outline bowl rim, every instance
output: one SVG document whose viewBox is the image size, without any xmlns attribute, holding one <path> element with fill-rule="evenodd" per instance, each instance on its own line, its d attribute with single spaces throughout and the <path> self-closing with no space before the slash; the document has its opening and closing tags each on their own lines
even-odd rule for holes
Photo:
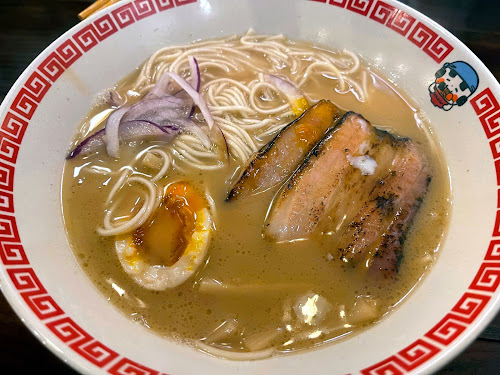
<svg viewBox="0 0 500 375">
<path fill-rule="evenodd" d="M 454 308 L 443 319 L 448 318 L 451 322 L 462 314 L 468 313 L 463 308 L 472 303 L 476 305 L 467 317 L 468 323 L 464 318 L 457 320 L 465 327 L 450 343 L 443 346 L 436 345 L 442 354 L 437 358 L 433 356 L 407 371 L 426 372 L 437 371 L 467 347 L 491 321 L 500 309 L 500 295 L 496 292 L 500 275 L 499 271 L 494 269 L 499 267 L 500 255 L 495 247 L 499 241 L 495 241 L 495 231 L 485 258 L 474 281 Z M 61 45 L 69 40 L 74 42 L 76 34 L 104 17 L 110 17 L 116 10 L 145 3 L 149 4 L 155 11 L 137 19 L 137 21 L 161 11 L 188 4 L 196 3 L 198 0 L 127 0 L 119 2 L 79 23 L 71 28 L 55 40 L 36 57 L 15 82 L 0 106 L 0 120 L 9 114 L 9 105 L 44 60 Z M 48 338 L 38 333 L 39 327 L 44 326 L 44 322 L 33 314 L 33 308 L 20 299 L 22 290 L 12 285 L 12 274 L 10 280 L 3 274 L 6 264 L 2 259 L 0 270 L 0 286 L 5 298 L 18 316 L 39 341 L 63 361 L 78 371 L 89 371 L 90 367 L 85 366 L 86 359 L 82 356 L 67 357 L 59 348 L 68 345 L 61 341 L 53 342 Z M 404 14 L 414 16 L 417 21 L 421 21 L 436 32 L 438 36 L 444 36 L 456 46 L 479 61 L 476 55 L 460 40 L 433 20 L 416 10 L 395 0 L 376 1 L 366 0 L 369 4 L 367 15 L 381 2 Z M 474 94 L 471 102 L 478 117 L 481 121 L 489 139 L 487 127 L 483 122 L 500 110 L 496 99 L 500 86 L 488 68 L 481 62 L 482 73 L 488 75 L 488 79 L 497 84 L 488 86 L 480 92 Z M 351 4 L 354 0 L 309 0 L 327 5 Z M 79 45 L 79 57 L 86 53 L 91 47 Z M 402 352 L 398 353 L 374 365 L 381 365 Z M 119 25 L 113 33 L 128 25 Z M 401 359 L 396 358 L 397 366 L 401 367 Z M 76 59 L 63 68 L 62 72 L 73 63 Z M 424 341 L 429 344 L 428 332 Z M 159 7 L 164 3 L 164 10 Z M 476 289 L 470 288 L 475 283 Z M 114 19 L 115 28 L 118 22 Z M 40 102 L 45 92 L 39 98 Z M 495 172 L 500 175 L 498 168 Z M 488 280 L 481 280 L 484 276 Z M 472 298 L 467 300 L 466 295 Z M 6 212 L 0 208 L 1 213 Z M 17 270 L 22 268 L 12 267 Z M 495 223 L 495 229 L 499 224 Z M 367 371 L 362 373 L 372 373 Z"/>
</svg>

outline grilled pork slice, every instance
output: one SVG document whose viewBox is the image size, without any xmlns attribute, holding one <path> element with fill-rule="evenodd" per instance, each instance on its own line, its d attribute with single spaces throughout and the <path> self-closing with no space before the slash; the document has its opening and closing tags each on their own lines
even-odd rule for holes
<svg viewBox="0 0 500 375">
<path fill-rule="evenodd" d="M 351 168 L 347 173 L 343 182 L 333 197 L 329 207 L 325 210 L 325 215 L 319 222 L 316 232 L 326 234 L 333 238 L 346 230 L 354 216 L 361 210 L 370 192 L 379 183 L 381 172 L 390 170 L 394 157 L 394 148 L 397 141 L 387 133 L 374 128 L 374 132 L 363 146 L 363 154 L 369 156 L 376 161 L 377 166 L 373 174 L 369 175 L 363 175 L 359 169 Z"/>
<path fill-rule="evenodd" d="M 391 278 L 396 276 L 402 253 L 404 238 L 417 212 L 428 187 L 431 177 L 425 158 L 411 141 L 393 136 L 372 126 L 358 114 L 347 113 L 335 128 L 329 131 L 292 176 L 276 197 L 264 229 L 265 235 L 279 242 L 309 238 L 313 234 L 328 234 L 330 244 L 344 262 L 366 268 L 372 277 Z M 377 166 L 370 171 L 355 161 L 369 159 Z"/>
<path fill-rule="evenodd" d="M 327 215 L 338 200 L 338 195 L 343 189 L 345 182 L 355 178 L 363 178 L 361 172 L 350 165 L 349 156 L 363 155 L 378 138 L 370 124 L 359 115 L 349 112 L 341 120 L 335 128 L 331 129 L 311 152 L 276 197 L 265 224 L 264 235 L 278 242 L 296 240 L 307 238 Z"/>
<path fill-rule="evenodd" d="M 370 274 L 375 277 L 392 278 L 396 276 L 399 264 L 403 254 L 402 250 L 405 234 L 410 226 L 426 192 L 431 179 L 431 175 L 424 158 L 414 145 L 406 139 L 395 146 L 395 154 L 393 162 L 370 191 L 362 207 L 352 219 L 346 229 L 341 234 L 338 241 L 338 247 L 341 253 L 341 257 L 344 261 L 362 265 L 368 268 Z"/>
<path fill-rule="evenodd" d="M 226 201 L 231 201 L 238 197 L 251 195 L 259 193 L 281 184 L 288 178 L 322 137 L 327 130 L 335 125 L 342 115 L 341 111 L 331 102 L 322 100 L 306 111 L 298 118 L 281 130 L 279 134 L 265 146 L 258 153 L 246 169 L 227 197 Z"/>
</svg>

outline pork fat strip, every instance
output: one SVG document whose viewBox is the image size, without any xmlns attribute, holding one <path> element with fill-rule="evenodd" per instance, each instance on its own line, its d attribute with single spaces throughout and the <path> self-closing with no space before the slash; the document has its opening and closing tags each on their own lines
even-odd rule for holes
<svg viewBox="0 0 500 375">
<path fill-rule="evenodd" d="M 358 155 L 376 135 L 369 123 L 359 115 L 351 112 L 345 114 L 335 128 L 331 129 L 311 152 L 276 197 L 269 215 L 266 221 L 264 235 L 279 242 L 303 239 L 309 236 L 329 210 L 336 198 L 336 194 L 343 184 L 346 177 L 355 171 L 348 159 L 348 155 Z"/>
<path fill-rule="evenodd" d="M 267 190 L 273 187 L 278 186 L 286 180 L 300 164 L 329 128 L 333 127 L 342 115 L 341 111 L 329 101 L 322 100 L 306 111 L 298 118 L 284 128 L 265 146 L 259 152 L 250 163 L 227 197 L 226 201 L 230 201 L 239 197 L 253 195 Z"/>
</svg>

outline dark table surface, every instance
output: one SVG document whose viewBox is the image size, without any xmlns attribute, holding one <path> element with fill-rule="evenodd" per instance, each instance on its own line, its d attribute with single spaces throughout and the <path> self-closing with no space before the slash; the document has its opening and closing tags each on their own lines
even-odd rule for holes
<svg viewBox="0 0 500 375">
<path fill-rule="evenodd" d="M 93 1 L 85 0 L 0 0 L 0 102 L 4 98 L 12 84 L 35 57 L 62 33 L 79 22 L 76 15 Z M 407 0 L 402 2 L 420 11 L 444 26 L 467 45 L 485 64 L 498 80 L 500 76 L 500 1 L 496 0 Z M 25 327 L 0 293 L 0 372 L 4 374 L 76 374 L 68 367 L 45 348 Z M 500 374 L 500 313 L 472 345 L 441 370 L 438 374 L 483 374 L 487 375 Z M 29 361 L 24 360 L 29 352 Z"/>
</svg>

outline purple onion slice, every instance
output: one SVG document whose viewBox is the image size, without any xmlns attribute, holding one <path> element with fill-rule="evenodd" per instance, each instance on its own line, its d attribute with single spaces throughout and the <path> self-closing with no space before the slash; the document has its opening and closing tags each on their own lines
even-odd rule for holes
<svg viewBox="0 0 500 375">
<path fill-rule="evenodd" d="M 163 126 L 144 120 L 135 120 L 121 123 L 119 129 L 119 139 L 126 141 L 152 139 L 162 141 L 171 141 L 183 128 L 172 123 Z M 84 140 L 73 150 L 68 154 L 67 159 L 71 159 L 79 155 L 82 156 L 86 156 L 96 152 L 105 146 L 105 139 L 107 138 L 106 129 L 101 129 Z"/>
<path fill-rule="evenodd" d="M 201 81 L 201 75 L 199 67 L 199 65 L 196 58 L 192 56 L 188 56 L 188 59 L 190 67 L 192 80 L 191 81 L 191 86 L 198 92 L 200 91 Z"/>
<path fill-rule="evenodd" d="M 119 129 L 122 118 L 128 111 L 131 107 L 126 106 L 115 110 L 111 113 L 107 119 L 105 127 L 106 131 L 106 140 L 105 138 L 106 145 L 107 154 L 118 159 L 119 155 Z"/>
<path fill-rule="evenodd" d="M 199 65 L 196 58 L 192 56 L 189 56 L 188 59 L 190 67 L 191 73 L 191 85 L 198 93 L 200 92 L 201 82 L 201 75 L 199 67 Z M 192 105 L 190 110 L 189 117 L 192 117 L 195 111 L 195 107 L 196 106 Z"/>
<path fill-rule="evenodd" d="M 174 81 L 178 83 L 181 87 L 193 100 L 195 105 L 199 108 L 205 119 L 210 129 L 214 126 L 214 120 L 206 103 L 202 96 L 182 77 L 175 73 L 164 73 L 171 77 Z"/>
<path fill-rule="evenodd" d="M 291 82 L 288 80 L 275 75 L 269 74 L 263 74 L 264 81 L 277 87 L 287 98 L 292 104 L 295 101 L 303 99 L 304 97 L 303 93 Z"/>
<path fill-rule="evenodd" d="M 153 88 L 139 101 L 133 105 L 120 107 L 112 112 L 106 120 L 105 129 L 99 131 L 84 140 L 68 155 L 68 159 L 80 155 L 87 155 L 96 151 L 104 145 L 108 155 L 117 158 L 119 157 L 119 150 L 120 140 L 127 140 L 138 138 L 156 137 L 160 140 L 170 140 L 178 133 L 182 131 L 190 132 L 199 138 L 208 149 L 212 144 L 210 138 L 199 126 L 190 119 L 194 111 L 193 103 L 200 109 L 210 129 L 214 126 L 214 120 L 206 103 L 200 94 L 201 76 L 198 62 L 192 55 L 188 59 L 191 70 L 191 86 L 185 79 L 174 73 L 167 73 L 163 74 Z"/>
<path fill-rule="evenodd" d="M 101 129 L 95 133 L 85 139 L 80 143 L 67 155 L 66 159 L 71 159 L 79 155 L 85 156 L 95 152 L 99 149 L 105 146 L 105 139 L 104 141 L 105 133 L 105 129 Z"/>
<path fill-rule="evenodd" d="M 121 121 L 126 121 L 140 119 L 147 119 L 156 123 L 160 122 L 157 118 L 187 117 L 190 106 L 190 103 L 186 104 L 186 101 L 181 98 L 165 95 L 166 96 L 156 98 L 144 99 L 141 100 L 132 106 L 130 108 Z"/>
</svg>

